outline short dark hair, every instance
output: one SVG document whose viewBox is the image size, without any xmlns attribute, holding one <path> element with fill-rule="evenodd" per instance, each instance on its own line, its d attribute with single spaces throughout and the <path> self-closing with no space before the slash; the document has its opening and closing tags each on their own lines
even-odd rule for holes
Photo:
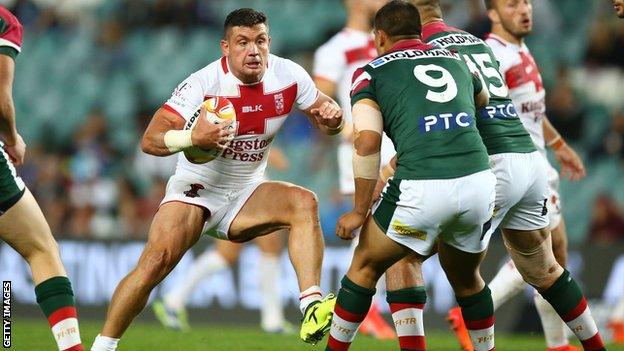
<svg viewBox="0 0 624 351">
<path fill-rule="evenodd" d="M 420 36 L 421 32 L 421 26 L 419 13 L 416 7 L 409 2 L 402 0 L 392 0 L 379 9 L 375 16 L 374 23 L 375 29 L 384 31 L 389 37 L 408 36 Z"/>
<path fill-rule="evenodd" d="M 487 10 L 488 8 L 488 10 L 493 8 L 494 6 L 494 1 L 492 0 L 484 0 L 484 3 Z"/>
<path fill-rule="evenodd" d="M 266 15 L 262 12 L 249 8 L 240 8 L 229 13 L 226 18 L 224 24 L 224 36 L 227 35 L 227 31 L 231 28 L 235 26 L 252 27 L 259 24 L 268 24 L 268 20 Z"/>
</svg>

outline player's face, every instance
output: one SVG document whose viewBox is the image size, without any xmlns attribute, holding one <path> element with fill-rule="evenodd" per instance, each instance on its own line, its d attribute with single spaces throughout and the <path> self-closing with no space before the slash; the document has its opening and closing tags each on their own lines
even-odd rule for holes
<svg viewBox="0 0 624 351">
<path fill-rule="evenodd" d="M 496 12 L 494 22 L 498 21 L 505 30 L 517 38 L 522 38 L 531 33 L 532 27 L 532 5 L 531 0 L 498 0 L 495 7 L 492 11 Z"/>
<path fill-rule="evenodd" d="M 267 26 L 264 24 L 259 24 L 252 27 L 236 26 L 229 29 L 225 39 L 221 41 L 222 52 L 228 59 L 229 66 L 233 74 L 244 83 L 249 84 L 259 82 L 262 78 L 267 66 L 270 43 Z"/>
<path fill-rule="evenodd" d="M 612 3 L 618 17 L 620 18 L 624 18 L 624 0 L 612 0 Z"/>
</svg>

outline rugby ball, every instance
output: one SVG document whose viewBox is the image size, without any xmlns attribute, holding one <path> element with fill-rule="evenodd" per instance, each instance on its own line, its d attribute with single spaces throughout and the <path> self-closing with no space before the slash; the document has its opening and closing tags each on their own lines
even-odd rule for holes
<svg viewBox="0 0 624 351">
<path fill-rule="evenodd" d="M 197 109 L 185 125 L 185 130 L 191 130 L 195 127 L 200 116 L 202 106 L 204 106 L 206 110 L 205 119 L 206 117 L 210 123 L 219 124 L 227 120 L 234 120 L 232 124 L 227 129 L 234 132 L 236 128 L 236 115 L 235 110 L 232 104 L 227 98 L 221 97 L 211 97 L 204 101 Z M 184 155 L 189 162 L 196 164 L 203 164 L 211 161 L 218 157 L 222 154 L 223 150 L 219 149 L 205 149 L 195 146 L 185 149 L 184 151 Z"/>
</svg>

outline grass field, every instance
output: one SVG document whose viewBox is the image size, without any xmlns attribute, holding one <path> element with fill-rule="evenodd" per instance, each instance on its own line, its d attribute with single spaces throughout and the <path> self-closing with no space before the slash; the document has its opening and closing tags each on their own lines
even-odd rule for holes
<svg viewBox="0 0 624 351">
<path fill-rule="evenodd" d="M 166 330 L 156 324 L 134 323 L 119 344 L 119 351 L 235 351 L 242 350 L 265 351 L 300 351 L 324 350 L 324 342 L 315 346 L 304 344 L 294 335 L 272 335 L 266 334 L 255 328 L 235 327 L 227 327 L 216 325 L 196 325 L 190 333 L 180 333 Z M 56 350 L 47 324 L 44 320 L 20 319 L 12 319 L 12 350 L 37 351 Z M 544 350 L 543 339 L 537 336 L 517 335 L 496 335 L 497 350 L 508 351 L 537 351 Z M 428 351 L 451 351 L 459 349 L 451 334 L 438 332 L 427 335 Z M 351 350 L 373 351 L 397 350 L 398 346 L 394 341 L 382 342 L 363 336 L 358 336 Z M 90 346 L 101 325 L 101 322 L 81 321 L 82 338 L 86 345 Z M 624 351 L 624 347 L 610 346 L 609 351 Z"/>
</svg>

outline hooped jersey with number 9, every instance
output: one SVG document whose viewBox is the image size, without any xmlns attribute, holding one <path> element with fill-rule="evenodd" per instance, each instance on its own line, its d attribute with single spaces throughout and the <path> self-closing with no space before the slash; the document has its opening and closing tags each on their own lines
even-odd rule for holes
<svg viewBox="0 0 624 351">
<path fill-rule="evenodd" d="M 397 166 L 395 179 L 444 179 L 457 178 L 489 169 L 487 153 L 474 123 L 475 109 L 474 94 L 482 90 L 480 79 L 472 74 L 459 55 L 450 51 L 425 44 L 418 40 L 405 40 L 397 44 L 388 52 L 354 72 L 351 95 L 353 104 L 363 99 L 371 99 L 380 106 L 384 130 L 393 142 L 397 152 Z"/>
<path fill-rule="evenodd" d="M 192 74 L 177 87 L 163 108 L 185 119 L 186 123 L 205 99 L 216 96 L 229 98 L 235 108 L 238 125 L 237 133 L 221 156 L 208 163 L 198 165 L 189 162 L 181 152 L 179 156 L 175 174 L 185 174 L 192 177 L 200 177 L 203 182 L 219 188 L 229 188 L 242 186 L 262 180 L 266 166 L 269 148 L 276 134 L 293 108 L 308 109 L 318 99 L 318 91 L 308 73 L 300 66 L 292 61 L 269 54 L 267 68 L 260 82 L 255 84 L 243 84 L 230 70 L 225 56 Z"/>
<path fill-rule="evenodd" d="M 479 72 L 484 84 L 490 95 L 489 105 L 477 112 L 477 128 L 490 155 L 501 153 L 528 153 L 537 150 L 518 116 L 516 109 L 509 96 L 508 87 L 500 73 L 498 63 L 491 50 L 485 42 L 465 31 L 449 26 L 443 21 L 433 21 L 424 25 L 422 29 L 422 38 L 427 43 L 454 51 L 459 53 L 469 67 L 474 72 Z"/>
<path fill-rule="evenodd" d="M 0 5 L 0 54 L 11 56 L 14 60 L 21 50 L 23 34 L 23 30 L 22 26 L 16 17 L 4 7 Z"/>
</svg>

